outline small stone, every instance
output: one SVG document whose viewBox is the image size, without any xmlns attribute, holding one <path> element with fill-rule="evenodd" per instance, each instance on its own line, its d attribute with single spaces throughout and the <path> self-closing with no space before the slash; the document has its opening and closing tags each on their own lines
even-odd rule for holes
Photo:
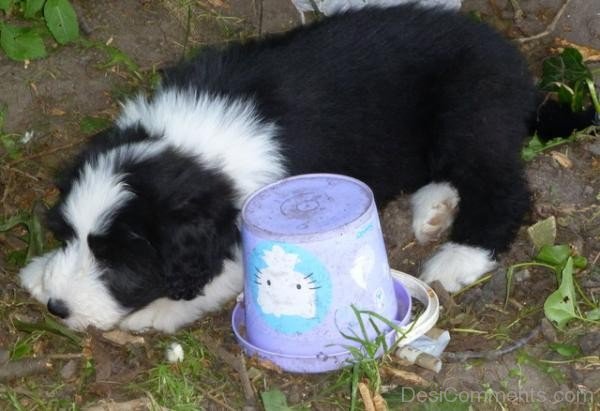
<svg viewBox="0 0 600 411">
<path fill-rule="evenodd" d="M 597 355 L 600 351 L 600 332 L 589 332 L 584 335 L 579 341 L 579 345 L 584 355 Z"/>
<path fill-rule="evenodd" d="M 63 366 L 60 372 L 60 374 L 63 380 L 68 381 L 69 381 L 73 380 L 76 376 L 78 369 L 78 361 L 71 359 Z"/>
<path fill-rule="evenodd" d="M 171 363 L 182 362 L 184 358 L 184 354 L 183 347 L 178 343 L 175 342 L 170 344 L 167 348 L 165 353 L 167 361 Z"/>
<path fill-rule="evenodd" d="M 593 154 L 599 156 L 600 156 L 600 142 L 594 142 L 596 143 L 591 143 L 584 146 L 585 148 Z"/>
<path fill-rule="evenodd" d="M 9 360 L 10 356 L 9 351 L 0 348 L 0 365 L 4 364 L 5 363 Z"/>
<path fill-rule="evenodd" d="M 523 269 L 513 274 L 514 281 L 518 283 L 525 281 L 529 279 L 530 279 L 531 275 L 530 271 L 527 269 Z"/>
<path fill-rule="evenodd" d="M 552 343 L 557 342 L 557 333 L 555 328 L 550 322 L 548 319 L 544 318 L 541 322 L 541 332 L 544 337 L 547 341 Z"/>
</svg>

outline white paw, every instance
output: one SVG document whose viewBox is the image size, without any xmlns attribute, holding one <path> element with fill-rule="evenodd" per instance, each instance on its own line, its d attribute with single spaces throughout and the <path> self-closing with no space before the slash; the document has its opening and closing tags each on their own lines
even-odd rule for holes
<svg viewBox="0 0 600 411">
<path fill-rule="evenodd" d="M 37 300 L 45 304 L 47 299 L 43 289 L 43 277 L 48 261 L 54 256 L 55 252 L 54 251 L 35 258 L 26 266 L 21 270 L 19 274 L 21 285 Z"/>
<path fill-rule="evenodd" d="M 184 313 L 191 311 L 191 309 L 186 310 L 185 307 L 188 301 L 177 301 L 163 298 L 154 301 L 147 306 L 130 314 L 121 321 L 120 328 L 130 331 L 140 332 L 147 331 L 152 329 L 166 333 L 173 333 L 180 327 L 186 323 L 193 321 L 196 318 L 191 318 Z"/>
<path fill-rule="evenodd" d="M 423 281 L 430 283 L 436 280 L 440 282 L 448 292 L 455 292 L 477 280 L 481 276 L 495 268 L 497 264 L 492 258 L 490 251 L 480 248 L 453 243 L 450 242 L 443 245 L 439 251 L 430 259 L 426 263 L 420 277 Z"/>
<path fill-rule="evenodd" d="M 411 203 L 413 215 L 413 221 L 412 225 L 415 236 L 418 242 L 424 244 L 438 239 L 451 225 L 454 220 L 460 198 L 457 190 L 448 183 L 430 183 L 420 189 L 411 196 Z"/>
</svg>

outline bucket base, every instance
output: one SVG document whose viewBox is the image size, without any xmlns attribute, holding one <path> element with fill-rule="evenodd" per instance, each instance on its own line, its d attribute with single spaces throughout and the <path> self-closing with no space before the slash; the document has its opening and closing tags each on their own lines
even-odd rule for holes
<svg viewBox="0 0 600 411">
<path fill-rule="evenodd" d="M 339 352 L 332 354 L 317 353 L 313 355 L 295 355 L 264 350 L 249 342 L 244 335 L 245 323 L 243 304 L 237 303 L 232 314 L 232 326 L 235 336 L 247 356 L 256 356 L 262 360 L 271 362 L 284 371 L 298 373 L 321 373 L 335 370 L 352 365 L 353 359 L 352 353 L 348 350 L 341 348 Z M 394 322 L 406 331 L 402 345 L 411 341 L 430 329 L 436 323 L 439 313 L 439 303 L 434 291 L 423 282 L 407 274 L 391 270 L 395 285 L 395 288 L 399 302 L 408 298 L 400 294 L 408 289 L 413 297 L 421 301 L 426 307 L 425 312 L 416 320 L 416 324 L 410 326 L 406 325 L 410 319 L 410 307 L 404 307 L 403 312 L 399 312 Z M 396 331 L 392 329 L 385 334 L 387 345 L 392 346 L 396 339 Z M 419 335 L 413 335 L 415 329 L 421 330 Z"/>
</svg>

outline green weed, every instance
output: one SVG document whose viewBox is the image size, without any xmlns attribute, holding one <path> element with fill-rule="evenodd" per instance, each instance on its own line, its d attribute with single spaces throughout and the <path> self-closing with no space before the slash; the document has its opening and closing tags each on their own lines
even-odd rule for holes
<svg viewBox="0 0 600 411">
<path fill-rule="evenodd" d="M 559 329 L 564 329 L 571 320 L 578 320 L 589 323 L 600 324 L 596 314 L 600 305 L 588 298 L 573 277 L 574 270 L 586 268 L 587 264 L 585 257 L 575 254 L 568 245 L 547 245 L 542 246 L 533 261 L 525 262 L 512 265 L 507 271 L 507 283 L 505 308 L 508 304 L 513 276 L 516 269 L 528 267 L 541 267 L 551 270 L 555 274 L 559 287 L 546 298 L 544 305 L 545 316 Z M 590 310 L 584 313 L 581 310 L 580 305 L 586 305 Z M 581 298 L 581 302 L 578 302 L 577 293 Z"/>
<path fill-rule="evenodd" d="M 51 36 L 56 42 L 62 45 L 69 43 L 79 38 L 79 28 L 76 13 L 68 0 L 0 0 L 0 11 L 7 16 L 16 16 L 21 24 L 26 21 L 27 26 L 17 26 L 0 21 L 0 47 L 10 59 L 22 61 L 44 58 L 47 54 L 44 39 Z"/>
</svg>

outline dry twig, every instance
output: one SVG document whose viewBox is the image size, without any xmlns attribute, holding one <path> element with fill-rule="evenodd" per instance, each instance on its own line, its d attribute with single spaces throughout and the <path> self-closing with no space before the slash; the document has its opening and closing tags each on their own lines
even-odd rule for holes
<svg viewBox="0 0 600 411">
<path fill-rule="evenodd" d="M 251 407 L 255 407 L 257 403 L 256 394 L 249 378 L 243 354 L 236 356 L 221 347 L 219 343 L 210 337 L 205 335 L 203 335 L 198 337 L 201 343 L 209 349 L 214 354 L 235 370 L 237 371 L 241 382 L 247 406 Z"/>
<path fill-rule="evenodd" d="M 443 354 L 443 360 L 449 362 L 463 362 L 470 359 L 482 359 L 492 361 L 497 359 L 504 355 L 512 352 L 523 347 L 531 340 L 537 336 L 541 330 L 541 325 L 538 325 L 525 336 L 517 340 L 512 344 L 502 349 L 479 352 L 472 351 L 460 352 L 447 352 Z"/>
<path fill-rule="evenodd" d="M 530 36 L 516 39 L 517 42 L 522 44 L 542 38 L 550 34 L 555 30 L 558 23 L 565 11 L 568 6 L 572 0 L 566 0 L 562 7 L 561 7 L 548 27 L 543 31 L 537 34 Z"/>
</svg>

